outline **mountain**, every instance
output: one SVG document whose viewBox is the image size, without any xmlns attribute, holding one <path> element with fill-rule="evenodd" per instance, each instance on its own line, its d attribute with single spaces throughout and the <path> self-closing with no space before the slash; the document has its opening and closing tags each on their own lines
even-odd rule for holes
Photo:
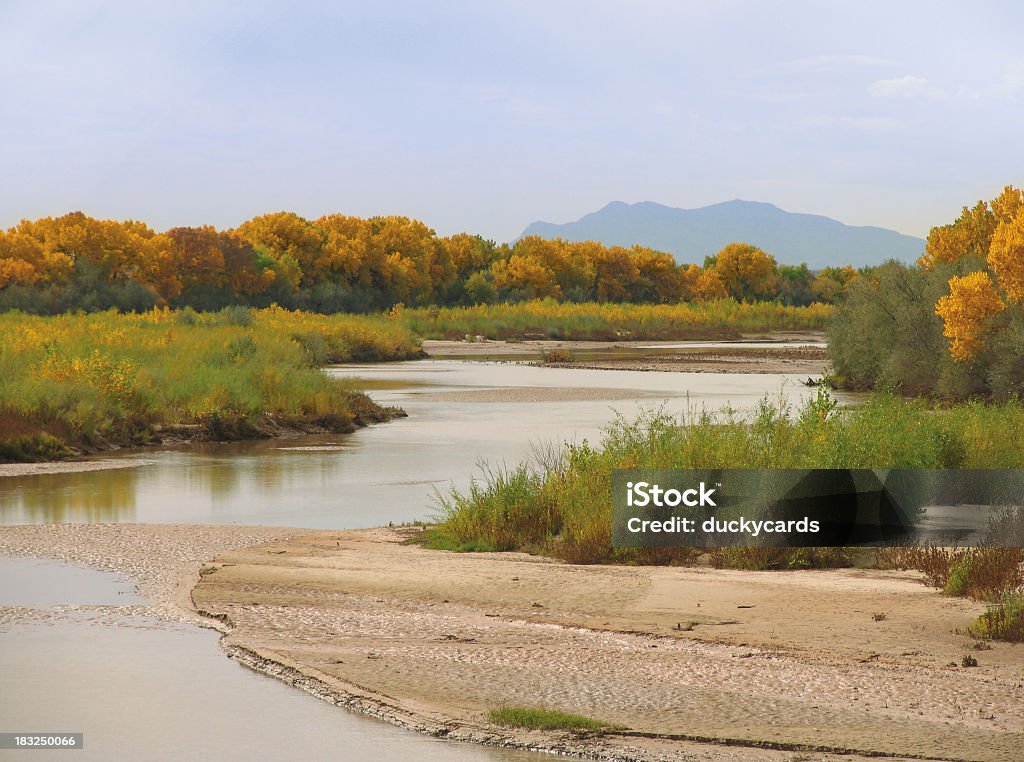
<svg viewBox="0 0 1024 762">
<path fill-rule="evenodd" d="M 573 222 L 562 224 L 534 221 L 522 234 L 551 238 L 559 237 L 572 241 L 595 240 L 610 246 L 630 246 L 638 244 L 673 254 L 679 262 L 702 264 L 705 256 L 715 254 L 729 243 L 736 241 L 750 243 L 770 253 L 782 264 L 807 263 L 811 269 L 851 264 L 857 267 L 878 264 L 890 258 L 912 263 L 924 252 L 924 240 L 879 227 L 849 226 L 825 216 L 787 212 L 769 203 L 735 200 L 695 209 L 681 209 L 650 202 L 630 204 L 616 201 Z"/>
</svg>

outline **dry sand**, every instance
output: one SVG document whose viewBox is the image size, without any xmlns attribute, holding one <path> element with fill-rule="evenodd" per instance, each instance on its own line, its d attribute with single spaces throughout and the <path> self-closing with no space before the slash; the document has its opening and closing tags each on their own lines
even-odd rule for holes
<svg viewBox="0 0 1024 762">
<path fill-rule="evenodd" d="M 757 373 L 823 375 L 829 367 L 830 361 L 825 347 L 765 347 L 697 349 L 672 353 L 653 353 L 633 358 L 616 358 L 551 364 L 556 367 L 569 367 L 595 369 L 703 373 Z"/>
<path fill-rule="evenodd" d="M 456 739 L 545 748 L 609 759 L 772 760 L 864 759 L 866 755 L 932 759 L 1019 760 L 1024 743 L 1024 646 L 993 643 L 992 650 L 974 651 L 972 640 L 958 634 L 984 606 L 940 595 L 911 574 L 860 570 L 755 572 L 659 567 L 573 566 L 521 554 L 453 554 L 402 544 L 414 529 L 331 532 L 229 526 L 52 525 L 0 528 L 0 553 L 56 557 L 125 573 L 155 605 L 144 613 L 195 620 L 188 591 L 203 570 L 191 596 L 205 621 L 227 633 L 223 644 L 229 655 L 330 701 L 416 729 Z M 627 727 L 625 732 L 585 740 L 566 733 L 515 732 L 486 723 L 486 709 L 502 704 L 540 706 L 577 712 Z M 955 667 L 966 652 L 978 657 L 979 668 Z"/>
<path fill-rule="evenodd" d="M 613 356 L 559 363 L 545 364 L 551 367 L 595 369 L 680 372 L 803 374 L 813 376 L 825 373 L 830 364 L 822 334 L 814 333 L 773 334 L 768 341 L 755 336 L 762 346 L 729 347 L 727 341 L 716 347 L 698 346 L 680 349 L 681 342 L 603 342 L 543 340 L 522 342 L 482 340 L 471 342 L 447 341 L 423 341 L 423 349 L 432 357 L 471 357 L 501 359 L 534 355 L 539 358 L 543 352 L 558 350 L 582 354 L 599 350 L 622 350 L 630 356 Z M 820 346 L 793 347 L 772 345 L 793 342 L 820 343 Z"/>
</svg>

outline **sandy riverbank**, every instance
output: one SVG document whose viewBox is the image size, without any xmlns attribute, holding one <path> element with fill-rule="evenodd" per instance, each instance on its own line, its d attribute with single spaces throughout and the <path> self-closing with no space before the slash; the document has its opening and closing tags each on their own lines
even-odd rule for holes
<svg viewBox="0 0 1024 762">
<path fill-rule="evenodd" d="M 547 352 L 558 351 L 572 353 L 577 358 L 569 362 L 552 363 L 552 367 L 619 370 L 708 373 L 760 373 L 822 375 L 830 365 L 822 333 L 804 333 L 776 334 L 767 339 L 760 337 L 744 340 L 757 344 L 733 347 L 727 345 L 708 347 L 706 342 L 696 342 L 697 346 L 681 348 L 679 342 L 602 342 L 543 340 L 518 342 L 482 340 L 473 342 L 445 341 L 424 341 L 424 349 L 430 356 L 442 358 L 466 357 L 501 360 L 540 357 Z M 792 346 L 804 342 L 817 346 Z"/>
<path fill-rule="evenodd" d="M 125 573 L 154 604 L 144 613 L 194 621 L 188 591 L 203 570 L 191 598 L 227 633 L 223 644 L 231 656 L 327 699 L 410 727 L 451 738 L 584 752 L 608 759 L 811 760 L 838 758 L 834 753 L 805 751 L 810 747 L 932 759 L 1016 760 L 1024 737 L 1024 682 L 1020 646 L 994 644 L 992 650 L 972 651 L 973 641 L 956 633 L 984 608 L 980 604 L 942 596 L 921 584 L 914 574 L 858 570 L 764 573 L 657 567 L 572 566 L 519 554 L 451 554 L 402 544 L 410 529 L 328 532 L 228 526 L 53 525 L 0 528 L 0 553 L 56 557 Z M 522 704 L 574 711 L 626 726 L 631 732 L 581 740 L 570 735 L 514 732 L 487 724 L 486 709 L 501 704 Z M 954 666 L 966 652 L 977 656 L 979 668 Z"/>
</svg>

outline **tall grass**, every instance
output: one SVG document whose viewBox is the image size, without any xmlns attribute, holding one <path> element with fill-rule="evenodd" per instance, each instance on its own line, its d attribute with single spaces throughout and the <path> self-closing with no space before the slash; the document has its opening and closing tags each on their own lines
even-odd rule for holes
<svg viewBox="0 0 1024 762">
<path fill-rule="evenodd" d="M 97 313 L 39 317 L 13 312 L 0 316 L 0 460 L 46 459 L 68 454 L 67 446 L 85 449 L 144 442 L 173 426 L 192 426 L 196 435 L 222 439 L 257 435 L 277 427 L 311 424 L 342 431 L 362 421 L 380 419 L 388 414 L 355 390 L 319 371 L 320 364 L 352 360 L 397 359 L 419 356 L 417 340 L 404 327 L 383 318 L 317 315 L 271 308 L 258 311 L 235 307 L 216 313 L 158 310 L 137 314 Z"/>
<path fill-rule="evenodd" d="M 524 338 L 541 338 L 579 340 L 728 338 L 737 336 L 742 332 L 763 332 L 777 330 L 823 330 L 832 313 L 831 305 L 815 304 L 805 307 L 793 307 L 771 302 L 741 303 L 729 299 L 721 301 L 664 305 L 651 305 L 580 303 L 560 303 L 548 300 L 470 307 L 402 309 L 393 311 L 393 315 L 420 337 L 435 339 L 460 339 L 466 336 L 482 336 L 493 339 Z"/>
<path fill-rule="evenodd" d="M 438 546 L 528 550 L 580 563 L 685 561 L 692 551 L 682 550 L 671 556 L 611 547 L 611 476 L 616 468 L 680 469 L 691 468 L 1010 468 L 1024 465 L 1024 404 L 1015 402 L 992 406 L 969 404 L 942 410 L 930 410 L 923 402 L 878 395 L 856 409 L 838 410 L 824 390 L 798 409 L 765 401 L 748 417 L 729 411 L 691 413 L 679 419 L 654 410 L 633 421 L 618 419 L 605 430 L 600 448 L 587 443 L 563 445 L 561 456 L 540 465 L 488 472 L 465 493 L 456 491 L 439 497 L 440 520 L 428 533 L 428 542 Z M 754 554 L 731 548 L 715 555 L 716 565 L 752 568 L 787 568 L 848 563 L 848 553 L 811 553 L 802 548 Z"/>
</svg>

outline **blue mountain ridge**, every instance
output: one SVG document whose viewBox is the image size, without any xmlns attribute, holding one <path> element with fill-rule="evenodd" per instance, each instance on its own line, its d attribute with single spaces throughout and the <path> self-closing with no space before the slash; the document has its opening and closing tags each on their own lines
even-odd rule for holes
<svg viewBox="0 0 1024 762">
<path fill-rule="evenodd" d="M 769 203 L 737 200 L 694 209 L 675 208 L 652 202 L 627 203 L 616 201 L 573 222 L 558 224 L 538 221 L 530 224 L 522 234 L 573 241 L 596 240 L 608 246 L 630 246 L 637 244 L 673 254 L 678 262 L 702 264 L 705 257 L 716 253 L 729 243 L 738 241 L 752 244 L 772 254 L 780 264 L 807 263 L 812 270 L 849 264 L 859 267 L 878 264 L 891 258 L 911 263 L 924 252 L 925 240 L 880 227 L 866 226 L 849 226 L 826 216 L 788 212 Z"/>
</svg>

